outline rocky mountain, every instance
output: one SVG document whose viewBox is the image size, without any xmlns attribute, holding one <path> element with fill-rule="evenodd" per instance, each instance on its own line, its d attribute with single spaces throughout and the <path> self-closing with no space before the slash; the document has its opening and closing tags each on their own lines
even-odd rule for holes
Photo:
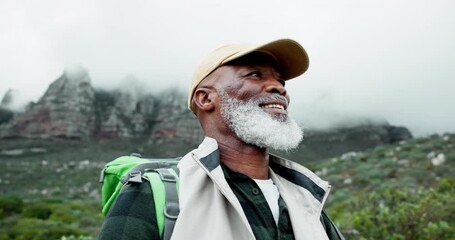
<svg viewBox="0 0 455 240">
<path fill-rule="evenodd" d="M 25 112 L 14 117 L 7 125 L 2 127 L 0 134 L 1 137 L 39 137 L 43 138 L 50 137 L 82 138 L 88 135 L 90 125 L 93 120 L 93 109 L 92 105 L 94 97 L 94 90 L 91 85 L 89 75 L 85 72 L 74 73 L 66 72 L 63 75 L 51 84 L 44 95 L 40 98 L 38 102 L 29 104 Z"/>
<path fill-rule="evenodd" d="M 365 123 L 360 125 L 352 126 L 337 127 L 323 130 L 308 130 L 305 134 L 305 138 L 300 147 L 305 154 L 305 159 L 314 160 L 336 156 L 348 152 L 362 151 L 383 144 L 391 144 L 414 138 L 407 128 L 403 127 L 392 126 L 386 122 L 381 123 Z"/>
<path fill-rule="evenodd" d="M 92 87 L 90 77 L 85 69 L 79 68 L 65 71 L 59 78 L 52 83 L 37 103 L 30 103 L 24 112 L 18 113 L 13 117 L 13 113 L 4 107 L 4 111 L 0 113 L 3 117 L 0 127 L 0 138 L 59 138 L 82 139 L 144 138 L 148 141 L 156 143 L 171 142 L 191 142 L 202 139 L 202 132 L 196 119 L 186 108 L 185 95 L 175 90 L 169 90 L 156 96 L 149 94 L 136 94 L 130 89 L 111 91 L 99 90 Z M 14 96 L 8 91 L 2 101 L 2 105 L 7 106 Z"/>
<path fill-rule="evenodd" d="M 175 89 L 170 89 L 156 95 L 141 93 L 125 87 L 120 90 L 110 91 L 93 88 L 87 71 L 83 67 L 64 71 L 61 77 L 54 81 L 37 103 L 30 103 L 24 112 L 6 115 L 11 112 L 0 113 L 1 116 L 7 116 L 0 123 L 0 138 L 41 138 L 90 139 L 139 138 L 149 143 L 159 144 L 172 143 L 195 144 L 204 137 L 195 116 L 186 107 L 186 98 L 185 94 Z M 349 151 L 360 151 L 381 144 L 393 143 L 412 138 L 411 134 L 406 128 L 391 126 L 386 122 L 378 124 L 365 124 L 358 126 L 342 127 L 326 130 L 308 130 L 304 141 L 300 147 L 306 151 L 307 155 L 321 157 L 329 157 Z M 1 102 L 3 107 L 13 100 L 14 95 L 8 92 Z"/>
<path fill-rule="evenodd" d="M 8 89 L 4 95 L 1 101 L 0 102 L 0 107 L 4 109 L 10 109 L 11 106 L 15 97 L 18 95 L 18 90 Z"/>
</svg>

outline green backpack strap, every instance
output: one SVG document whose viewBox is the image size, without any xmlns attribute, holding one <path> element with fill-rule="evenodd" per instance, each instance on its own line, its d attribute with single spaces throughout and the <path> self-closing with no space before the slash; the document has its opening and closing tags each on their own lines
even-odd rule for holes
<svg viewBox="0 0 455 240">
<path fill-rule="evenodd" d="M 127 178 L 127 180 L 132 178 L 135 174 L 136 178 L 131 179 L 131 181 L 139 179 L 140 181 L 140 171 L 131 171 L 137 166 L 141 166 L 144 164 L 148 164 L 150 160 L 142 159 L 134 155 L 131 156 L 123 156 L 116 159 L 106 164 L 102 170 L 100 174 L 100 181 L 103 185 L 102 186 L 102 204 L 103 208 L 102 211 L 104 215 L 107 215 L 111 206 L 116 199 L 125 183 L 121 178 Z"/>
<path fill-rule="evenodd" d="M 161 239 L 165 239 L 167 240 L 171 237 L 175 223 L 179 213 L 179 209 L 178 190 L 179 180 L 177 171 L 171 168 L 159 168 L 144 173 L 144 176 L 149 180 L 153 194 L 155 205 L 156 217 L 157 221 L 158 229 Z"/>
</svg>

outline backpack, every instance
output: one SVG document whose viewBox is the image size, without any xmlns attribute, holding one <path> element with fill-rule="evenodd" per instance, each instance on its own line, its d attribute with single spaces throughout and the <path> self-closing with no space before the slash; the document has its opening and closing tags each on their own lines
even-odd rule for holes
<svg viewBox="0 0 455 240">
<path fill-rule="evenodd" d="M 102 213 L 106 216 L 110 208 L 116 199 L 124 185 L 128 183 L 141 183 L 149 180 L 154 199 L 158 229 L 161 239 L 170 239 L 179 211 L 178 191 L 179 183 L 178 170 L 177 165 L 180 159 L 149 159 L 141 158 L 140 154 L 133 153 L 129 156 L 122 156 L 106 164 L 101 172 L 99 181 L 103 184 L 101 193 L 102 197 Z"/>
</svg>

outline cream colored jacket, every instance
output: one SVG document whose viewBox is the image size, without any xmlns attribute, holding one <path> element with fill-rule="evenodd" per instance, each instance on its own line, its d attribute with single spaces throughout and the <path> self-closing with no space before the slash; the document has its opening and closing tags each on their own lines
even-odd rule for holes
<svg viewBox="0 0 455 240">
<path fill-rule="evenodd" d="M 199 147 L 183 157 L 178 166 L 180 170 L 180 177 L 179 198 L 180 212 L 171 239 L 226 240 L 231 240 L 255 239 L 254 235 L 240 204 L 224 177 L 220 162 L 217 140 L 206 137 Z M 271 177 L 287 205 L 294 232 L 295 238 L 301 240 L 307 240 L 328 239 L 320 220 L 321 211 L 330 189 L 328 182 L 322 180 L 312 172 L 304 167 L 294 162 L 270 155 L 270 171 Z"/>
</svg>

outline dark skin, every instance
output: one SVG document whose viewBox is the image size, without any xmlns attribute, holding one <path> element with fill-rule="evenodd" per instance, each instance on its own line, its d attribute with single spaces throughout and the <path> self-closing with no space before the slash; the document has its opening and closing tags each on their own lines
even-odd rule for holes
<svg viewBox="0 0 455 240">
<path fill-rule="evenodd" d="M 217 140 L 219 149 L 221 162 L 234 171 L 244 174 L 254 179 L 269 179 L 269 153 L 267 148 L 262 148 L 246 143 L 242 140 L 231 130 L 222 116 L 220 110 L 220 96 L 217 89 L 222 89 L 230 96 L 240 100 L 248 100 L 275 94 L 279 94 L 285 97 L 288 101 L 286 102 L 276 100 L 276 101 L 264 103 L 263 105 L 281 105 L 283 108 L 263 108 L 266 106 L 257 106 L 272 115 L 287 115 L 286 109 L 288 105 L 289 97 L 284 86 L 284 82 L 281 78 L 274 61 L 268 58 L 261 57 L 261 59 L 243 59 L 239 62 L 235 62 L 228 65 L 224 65 L 218 68 L 203 80 L 195 91 L 193 97 L 193 101 L 196 107 L 196 113 L 206 136 L 213 138 Z M 261 127 L 259 122 L 257 127 Z"/>
</svg>

